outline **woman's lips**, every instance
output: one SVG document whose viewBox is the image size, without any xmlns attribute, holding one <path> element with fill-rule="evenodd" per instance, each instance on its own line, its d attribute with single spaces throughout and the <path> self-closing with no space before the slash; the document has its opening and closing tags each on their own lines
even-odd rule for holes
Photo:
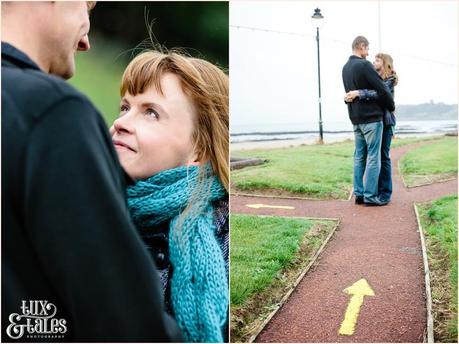
<svg viewBox="0 0 459 344">
<path fill-rule="evenodd" d="M 113 143 L 116 149 L 126 149 L 131 151 L 136 152 L 135 150 L 125 143 L 121 141 L 115 140 L 113 140 Z"/>
</svg>

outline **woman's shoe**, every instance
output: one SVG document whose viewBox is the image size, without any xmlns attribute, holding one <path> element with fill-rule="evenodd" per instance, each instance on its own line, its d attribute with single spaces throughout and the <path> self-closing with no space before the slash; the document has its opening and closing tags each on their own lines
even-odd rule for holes
<svg viewBox="0 0 459 344">
<path fill-rule="evenodd" d="M 355 204 L 364 204 L 364 197 L 362 196 L 356 196 L 355 199 Z"/>
</svg>

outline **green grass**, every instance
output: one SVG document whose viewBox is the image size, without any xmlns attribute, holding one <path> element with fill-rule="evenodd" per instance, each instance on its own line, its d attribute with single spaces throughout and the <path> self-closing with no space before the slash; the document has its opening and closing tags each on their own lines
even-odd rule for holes
<svg viewBox="0 0 459 344">
<path fill-rule="evenodd" d="M 232 154 L 238 157 L 253 157 L 267 159 L 268 163 L 262 165 L 244 168 L 239 170 L 232 171 L 231 178 L 234 191 L 254 193 L 258 192 L 294 196 L 308 197 L 322 199 L 346 199 L 352 188 L 354 141 L 346 141 L 338 143 L 322 145 L 305 145 L 297 147 L 274 149 L 237 151 Z M 393 147 L 409 144 L 432 138 L 411 138 L 407 139 L 395 139 Z"/>
<path fill-rule="evenodd" d="M 419 208 L 421 223 L 426 236 L 426 241 L 431 279 L 433 306 L 434 328 L 435 342 L 457 342 L 458 338 L 457 325 L 458 320 L 457 313 L 458 293 L 457 295 L 458 280 L 457 227 L 457 195 L 445 197 L 430 203 L 420 205 Z"/>
<path fill-rule="evenodd" d="M 271 189 L 275 189 L 301 196 L 320 198 L 347 198 L 352 185 L 353 147 L 353 141 L 335 144 L 323 145 L 307 145 L 291 148 L 263 150 L 237 151 L 237 156 L 246 157 L 256 157 L 270 160 L 265 164 L 246 168 L 239 170 L 232 171 L 231 176 L 232 182 L 235 188 L 240 191 L 253 191 Z"/>
<path fill-rule="evenodd" d="M 74 86 L 87 96 L 99 110 L 103 116 L 108 126 L 111 126 L 113 122 L 119 115 L 119 101 L 120 103 L 119 89 L 122 75 L 128 63 L 127 59 L 131 54 L 122 54 L 127 50 L 113 42 L 109 42 L 101 37 L 90 37 L 91 49 L 87 52 L 78 52 L 76 55 L 76 74 L 68 81 Z"/>
<path fill-rule="evenodd" d="M 297 218 L 271 217 L 264 217 L 248 215 L 239 215 L 231 214 L 231 304 L 238 305 L 244 303 L 248 297 L 266 288 L 281 269 L 285 267 L 294 257 L 306 232 L 310 229 L 315 221 Z"/>
<path fill-rule="evenodd" d="M 449 178 L 457 175 L 457 170 L 458 162 L 457 158 L 458 154 L 458 148 L 457 137 L 443 137 L 433 144 L 423 146 L 409 152 L 401 159 L 400 164 L 401 171 L 408 186 L 413 186 Z"/>
<path fill-rule="evenodd" d="M 435 136 L 424 136 L 418 137 L 398 138 L 397 136 L 392 140 L 391 144 L 391 148 L 393 148 L 400 147 L 405 145 L 412 144 L 424 141 L 441 140 L 444 136 L 437 135 Z"/>
<path fill-rule="evenodd" d="M 257 216 L 232 214 L 231 219 L 231 295 L 231 342 L 247 342 L 264 320 L 277 306 L 315 254 L 331 231 L 337 225 L 335 221 L 325 220 L 321 221 L 298 218 Z"/>
</svg>

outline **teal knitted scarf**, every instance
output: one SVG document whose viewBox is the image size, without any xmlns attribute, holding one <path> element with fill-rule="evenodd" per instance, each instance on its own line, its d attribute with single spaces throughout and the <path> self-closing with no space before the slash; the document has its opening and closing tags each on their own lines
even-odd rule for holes
<svg viewBox="0 0 459 344">
<path fill-rule="evenodd" d="M 213 210 L 211 202 L 225 196 L 225 191 L 218 179 L 212 175 L 211 165 L 207 164 L 202 167 L 180 167 L 164 171 L 144 180 L 137 181 L 135 185 L 127 188 L 129 210 L 135 223 L 141 231 L 150 228 L 170 219 L 169 242 L 169 253 L 173 271 L 171 282 L 171 300 L 176 320 L 187 342 L 223 342 L 222 327 L 226 322 L 228 307 L 228 284 L 223 256 L 215 235 L 216 228 L 213 221 Z M 191 204 L 190 208 L 183 214 L 184 209 Z"/>
</svg>

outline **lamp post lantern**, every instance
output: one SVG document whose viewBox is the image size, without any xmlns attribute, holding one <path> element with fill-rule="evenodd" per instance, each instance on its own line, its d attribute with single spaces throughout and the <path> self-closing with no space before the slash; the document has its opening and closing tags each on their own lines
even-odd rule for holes
<svg viewBox="0 0 459 344">
<path fill-rule="evenodd" d="M 319 98 L 319 128 L 320 138 L 319 143 L 323 143 L 323 127 L 322 123 L 321 102 L 322 102 L 321 95 L 321 89 L 320 66 L 320 54 L 319 33 L 319 29 L 323 24 L 324 18 L 319 8 L 316 8 L 311 18 L 312 24 L 314 28 L 316 28 L 317 53 L 318 69 L 318 87 L 319 94 L 318 92 Z"/>
</svg>

